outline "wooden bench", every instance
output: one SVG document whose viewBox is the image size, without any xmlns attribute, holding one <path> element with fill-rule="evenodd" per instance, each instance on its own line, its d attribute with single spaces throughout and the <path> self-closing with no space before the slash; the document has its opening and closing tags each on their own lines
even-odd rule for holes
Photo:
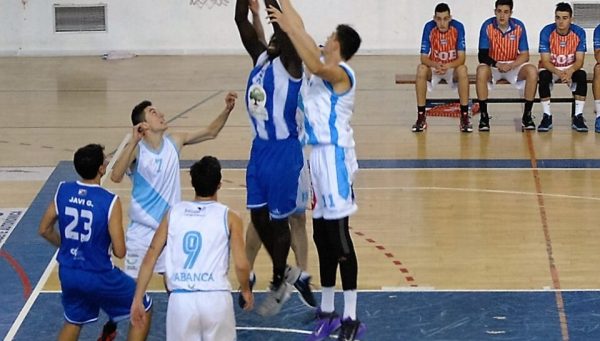
<svg viewBox="0 0 600 341">
<path fill-rule="evenodd" d="M 403 85 L 414 85 L 417 77 L 413 74 L 395 74 L 395 83 Z M 455 103 L 459 101 L 458 97 L 454 98 L 427 98 L 425 106 L 430 107 L 441 104 L 450 103 Z M 487 103 L 525 103 L 524 99 L 520 97 L 503 97 L 501 98 L 488 98 Z M 552 97 L 550 102 L 557 103 L 571 103 L 571 113 L 573 117 L 575 113 L 575 101 L 573 97 Z M 476 84 L 476 75 L 469 75 L 469 84 Z M 587 73 L 587 83 L 592 83 L 593 79 L 593 73 Z M 495 84 L 511 84 L 505 80 L 500 80 Z M 535 98 L 534 100 L 535 104 L 540 102 L 540 98 Z M 476 99 L 472 99 L 473 103 L 475 103 Z M 443 80 L 441 84 L 445 83 Z M 557 84 L 561 82 L 558 80 Z"/>
</svg>

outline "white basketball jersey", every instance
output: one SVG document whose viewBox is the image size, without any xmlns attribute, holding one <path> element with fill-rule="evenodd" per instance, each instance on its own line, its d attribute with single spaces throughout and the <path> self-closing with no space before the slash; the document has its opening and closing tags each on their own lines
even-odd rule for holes
<svg viewBox="0 0 600 341">
<path fill-rule="evenodd" d="M 169 216 L 169 226 L 166 247 L 165 246 L 166 262 L 167 286 L 172 292 L 183 291 L 230 291 L 231 287 L 227 275 L 229 264 L 229 253 L 230 249 L 228 221 L 228 208 L 224 205 L 215 201 L 197 202 L 184 201 L 175 205 L 171 210 Z"/>
<path fill-rule="evenodd" d="M 138 143 L 138 154 L 135 161 L 131 166 L 130 175 L 133 184 L 131 206 L 129 210 L 129 217 L 131 222 L 135 222 L 156 229 L 168 209 L 181 200 L 180 173 L 178 149 L 175 143 L 169 136 L 165 135 L 159 150 L 151 149 L 143 140 Z"/>
<path fill-rule="evenodd" d="M 346 62 L 341 62 L 339 65 L 343 68 L 350 78 L 351 88 L 346 92 L 339 94 L 334 92 L 333 85 L 317 76 L 312 75 L 307 84 L 306 94 L 303 94 L 303 102 L 305 114 L 305 129 L 308 140 L 308 144 L 314 145 L 323 144 L 332 144 L 340 147 L 349 148 L 353 148 L 355 144 L 353 136 L 353 131 L 350 125 L 351 118 L 354 110 L 356 83 L 354 72 Z"/>
</svg>

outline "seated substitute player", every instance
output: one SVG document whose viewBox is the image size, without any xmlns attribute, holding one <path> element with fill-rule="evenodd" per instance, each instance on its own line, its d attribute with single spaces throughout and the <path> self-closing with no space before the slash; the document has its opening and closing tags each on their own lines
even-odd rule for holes
<svg viewBox="0 0 600 341">
<path fill-rule="evenodd" d="M 529 52 L 526 29 L 523 23 L 516 18 L 512 18 L 513 0 L 496 0 L 495 5 L 495 16 L 486 20 L 482 25 L 479 38 L 479 51 L 478 58 L 480 63 L 476 72 L 476 88 L 478 101 L 480 105 L 480 112 L 479 131 L 490 131 L 489 117 L 487 107 L 488 92 L 498 80 L 504 79 L 517 88 L 522 94 L 525 99 L 525 103 L 522 118 L 522 130 L 534 130 L 535 126 L 531 113 L 537 85 L 537 70 L 535 66 L 529 63 Z"/>
<path fill-rule="evenodd" d="M 593 89 L 596 116 L 595 125 L 595 132 L 600 133 L 600 24 L 595 28 L 593 37 L 594 51 L 594 55 L 596 60 L 596 64 L 594 68 Z"/>
<path fill-rule="evenodd" d="M 538 132 L 546 132 L 552 129 L 552 113 L 550 107 L 551 90 L 553 83 L 559 80 L 569 86 L 575 98 L 575 115 L 572 119 L 572 129 L 581 132 L 587 132 L 588 128 L 584 121 L 583 110 L 587 93 L 587 76 L 586 71 L 582 69 L 586 48 L 586 39 L 585 30 L 572 23 L 572 9 L 569 3 L 561 2 L 556 5 L 555 16 L 555 23 L 545 26 L 540 33 L 540 43 L 539 47 L 540 57 L 539 80 L 539 95 L 543 110 L 543 118 L 538 128 Z"/>
<path fill-rule="evenodd" d="M 455 89 L 458 82 L 458 89 L 461 115 L 459 128 L 463 132 L 472 132 L 472 126 L 470 122 L 468 111 L 469 89 L 468 71 L 465 65 L 465 34 L 463 24 L 452 18 L 449 6 L 445 3 L 440 3 L 435 7 L 433 19 L 426 24 L 423 30 L 421 49 L 421 63 L 417 69 L 415 86 L 417 99 L 417 121 L 412 127 L 412 132 L 421 132 L 427 128 L 425 109 L 426 105 L 426 92 L 432 90 L 442 80 Z"/>
<path fill-rule="evenodd" d="M 122 209 L 119 197 L 100 186 L 100 181 L 106 170 L 105 158 L 103 147 L 97 144 L 91 144 L 77 150 L 74 156 L 74 166 L 81 179 L 77 181 L 60 183 L 53 201 L 49 205 L 40 223 L 39 233 L 52 244 L 59 248 L 57 256 L 61 286 L 65 323 L 59 335 L 58 340 L 78 340 L 82 325 L 97 321 L 100 308 L 109 316 L 110 321 L 115 323 L 128 318 L 135 290 L 135 281 L 114 265 L 111 260 L 110 249 L 117 258 L 123 258 L 126 252 L 122 220 Z M 148 333 L 148 327 L 137 328 L 130 325 L 128 340 L 145 340 Z M 140 293 L 141 314 L 150 319 L 152 301 L 146 294 Z M 53 227 L 58 221 L 58 231 Z M 103 340 L 109 335 L 103 335 L 99 340 Z"/>
<path fill-rule="evenodd" d="M 191 181 L 195 191 L 194 201 L 182 201 L 175 204 L 165 216 L 155 233 L 141 266 L 134 300 L 131 306 L 131 317 L 134 325 L 147 325 L 142 305 L 143 294 L 151 278 L 153 269 L 163 249 L 165 250 L 166 281 L 170 294 L 168 302 L 166 328 L 168 340 L 176 341 L 183 340 L 231 341 L 236 339 L 235 319 L 230 284 L 228 277 L 230 250 L 233 257 L 233 263 L 245 303 L 244 309 L 251 310 L 253 305 L 253 296 L 248 283 L 250 267 L 244 252 L 243 228 L 240 216 L 218 201 L 217 192 L 221 185 L 221 167 L 219 161 L 211 156 L 205 156 L 190 168 Z"/>
</svg>

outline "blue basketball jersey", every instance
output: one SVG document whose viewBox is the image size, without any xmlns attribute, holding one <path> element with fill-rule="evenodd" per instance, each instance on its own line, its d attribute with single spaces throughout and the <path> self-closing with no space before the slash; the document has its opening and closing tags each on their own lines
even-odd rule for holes
<svg viewBox="0 0 600 341">
<path fill-rule="evenodd" d="M 270 60 L 265 50 L 259 57 L 255 66 L 249 76 L 246 91 L 246 104 L 254 136 L 264 140 L 281 140 L 289 138 L 298 138 L 298 129 L 296 119 L 296 110 L 301 83 L 301 79 L 292 77 L 285 68 L 279 57 Z"/>
<path fill-rule="evenodd" d="M 600 23 L 595 29 L 593 35 L 593 41 L 594 51 L 600 49 Z"/>
<path fill-rule="evenodd" d="M 57 261 L 62 266 L 90 271 L 105 271 L 110 270 L 114 267 L 110 257 L 111 239 L 108 230 L 108 225 L 112 209 L 117 199 L 116 195 L 97 185 L 86 184 L 78 182 L 61 182 L 54 197 L 61 239 L 61 245 L 58 252 Z"/>
</svg>

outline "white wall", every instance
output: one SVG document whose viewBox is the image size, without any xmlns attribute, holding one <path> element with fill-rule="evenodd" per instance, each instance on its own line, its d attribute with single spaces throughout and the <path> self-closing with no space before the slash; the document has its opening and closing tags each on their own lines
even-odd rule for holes
<svg viewBox="0 0 600 341">
<path fill-rule="evenodd" d="M 235 0 L 200 0 L 209 3 L 217 1 L 223 4 L 203 7 L 190 6 L 189 0 L 0 0 L 0 55 L 97 55 L 110 51 L 122 51 L 140 54 L 214 54 L 243 53 L 234 21 Z M 407 54 L 418 54 L 423 24 L 432 17 L 434 6 L 440 1 L 426 0 L 295 0 L 294 4 L 303 17 L 308 30 L 318 42 L 323 41 L 338 23 L 349 23 L 357 29 L 363 38 L 363 43 L 360 53 Z M 97 33 L 54 33 L 53 4 L 107 4 L 107 32 Z M 476 52 L 480 25 L 487 18 L 493 15 L 494 0 L 445 0 L 451 7 L 453 16 L 465 24 L 468 53 Z M 515 0 L 514 17 L 519 18 L 526 24 L 531 52 L 537 53 L 539 31 L 544 25 L 553 21 L 555 0 Z M 592 32 L 588 30 L 588 49 L 591 49 Z"/>
</svg>

